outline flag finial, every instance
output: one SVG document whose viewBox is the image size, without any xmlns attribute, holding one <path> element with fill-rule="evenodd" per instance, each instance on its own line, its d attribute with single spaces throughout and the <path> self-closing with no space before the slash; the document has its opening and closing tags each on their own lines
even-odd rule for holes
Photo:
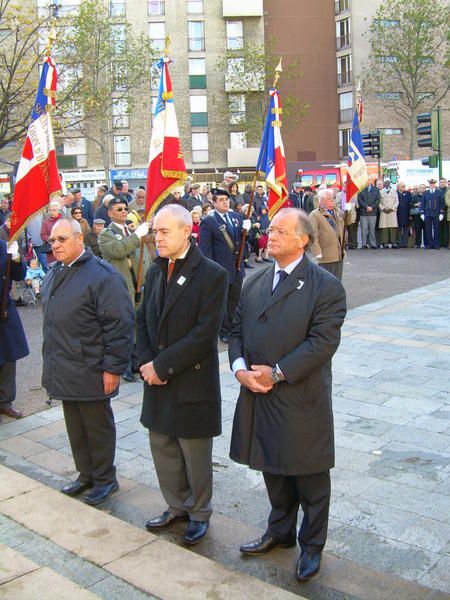
<svg viewBox="0 0 450 600">
<path fill-rule="evenodd" d="M 281 56 L 279 62 L 275 70 L 275 76 L 273 86 L 273 88 L 275 88 L 281 76 L 282 70 L 283 72 L 282 65 L 282 58 Z"/>
<path fill-rule="evenodd" d="M 55 24 L 57 19 L 53 18 L 50 30 L 48 34 L 47 40 L 47 44 L 46 48 L 45 53 L 46 56 L 50 56 L 51 54 L 52 47 L 57 38 Z"/>
<path fill-rule="evenodd" d="M 170 36 L 168 34 L 165 38 L 165 42 L 164 55 L 166 59 L 168 57 L 169 49 L 169 48 L 171 44 Z"/>
</svg>

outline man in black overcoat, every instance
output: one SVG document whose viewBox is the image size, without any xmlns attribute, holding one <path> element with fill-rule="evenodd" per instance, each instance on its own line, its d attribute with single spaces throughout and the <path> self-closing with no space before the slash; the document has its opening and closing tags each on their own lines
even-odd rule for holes
<svg viewBox="0 0 450 600">
<path fill-rule="evenodd" d="M 318 571 L 326 539 L 330 496 L 330 470 L 334 465 L 334 447 L 331 374 L 331 359 L 340 342 L 340 331 L 346 312 L 345 290 L 338 279 L 310 261 L 304 251 L 313 243 L 313 230 L 306 214 L 299 209 L 281 209 L 270 224 L 268 249 L 276 263 L 257 273 L 244 286 L 232 332 L 229 349 L 230 364 L 241 387 L 234 418 L 230 456 L 235 461 L 262 471 L 272 508 L 263 538 L 242 545 L 240 549 L 243 554 L 256 555 L 265 553 L 277 546 L 290 547 L 296 544 L 297 514 L 300 504 L 304 514 L 298 536 L 301 552 L 296 571 L 297 580 L 305 581 Z"/>
<path fill-rule="evenodd" d="M 188 544 L 197 544 L 206 534 L 211 513 L 212 483 L 212 438 L 221 434 L 221 403 L 217 343 L 219 330 L 225 307 L 228 279 L 224 269 L 201 254 L 194 241 L 190 240 L 192 228 L 192 216 L 180 205 L 168 204 L 156 214 L 153 226 L 158 256 L 148 270 L 143 299 L 137 314 L 137 353 L 141 365 L 140 370 L 145 383 L 141 422 L 149 431 L 151 449 L 161 491 L 169 507 L 163 514 L 147 521 L 146 528 L 151 531 L 166 527 L 178 520 L 190 520 L 183 540 Z"/>
<path fill-rule="evenodd" d="M 60 218 L 53 227 L 49 240 L 57 262 L 45 277 L 42 288 L 43 312 L 43 368 L 42 383 L 50 398 L 61 400 L 69 439 L 76 467 L 80 474 L 77 480 L 63 487 L 61 491 L 67 495 L 76 496 L 87 490 L 92 490 L 83 499 L 87 504 L 96 505 L 104 501 L 119 488 L 114 465 L 116 433 L 110 398 L 118 394 L 120 376 L 126 369 L 133 349 L 134 311 L 124 278 L 112 267 L 85 250 L 80 225 L 72 219 Z"/>
</svg>

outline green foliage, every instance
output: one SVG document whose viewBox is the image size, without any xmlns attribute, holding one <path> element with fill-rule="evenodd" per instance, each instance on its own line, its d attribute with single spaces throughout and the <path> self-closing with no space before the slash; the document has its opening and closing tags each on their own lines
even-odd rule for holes
<svg viewBox="0 0 450 600">
<path fill-rule="evenodd" d="M 36 93 L 38 56 L 37 49 L 42 20 L 36 19 L 35 13 L 8 0 L 0 0 L 0 149 L 9 143 L 21 140 L 26 133 L 30 120 L 30 116 Z"/>
<path fill-rule="evenodd" d="M 409 122 L 411 130 L 410 149 L 411 159 L 414 155 L 415 131 L 415 122 L 416 114 L 433 108 L 444 99 L 450 88 L 449 38 L 450 24 L 450 12 L 446 0 L 385 0 L 380 6 L 367 32 L 371 49 L 369 61 L 363 73 L 365 88 L 374 93 L 402 92 L 400 100 L 393 102 L 386 101 L 386 105 L 393 108 L 405 120 Z"/>
<path fill-rule="evenodd" d="M 245 120 L 241 119 L 231 125 L 237 130 L 245 132 L 249 146 L 259 146 L 269 103 L 268 89 L 273 85 L 275 70 L 280 58 L 274 51 L 274 40 L 269 40 L 266 44 L 250 43 L 245 43 L 242 50 L 229 50 L 217 62 L 217 68 L 225 72 L 226 89 L 232 96 L 245 95 L 246 114 Z M 292 126 L 299 122 L 307 113 L 308 105 L 302 103 L 296 96 L 281 93 L 283 108 L 283 126 Z M 279 87 L 282 91 L 284 81 L 295 80 L 301 78 L 302 74 L 299 67 L 299 61 L 295 60 L 284 66 Z M 222 117 L 228 121 L 230 112 L 228 104 L 224 109 Z"/>
</svg>

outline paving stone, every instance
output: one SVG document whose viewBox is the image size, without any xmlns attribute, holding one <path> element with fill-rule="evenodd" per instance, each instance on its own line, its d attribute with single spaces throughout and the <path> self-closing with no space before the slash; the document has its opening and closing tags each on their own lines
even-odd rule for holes
<svg viewBox="0 0 450 600">
<path fill-rule="evenodd" d="M 57 450 L 61 450 L 70 447 L 69 442 L 68 436 L 66 430 L 56 435 L 52 435 L 51 437 L 42 440 L 42 444 L 50 448 Z"/>
<path fill-rule="evenodd" d="M 420 415 L 411 421 L 411 425 L 427 431 L 441 433 L 445 432 L 450 426 L 450 411 L 440 410 L 442 411 L 437 411 L 431 415 Z"/>
<path fill-rule="evenodd" d="M 372 436 L 345 430 L 335 429 L 335 442 L 336 446 L 366 452 L 380 449 L 387 442 Z"/>
<path fill-rule="evenodd" d="M 38 415 L 31 415 L 31 416 L 20 419 L 6 423 L 2 423 L 0 429 L 0 440 L 36 429 L 45 425 L 49 422 Z"/>
<path fill-rule="evenodd" d="M 0 543 L 0 585 L 5 583 L 32 571 L 39 569 L 37 565 L 25 557 L 20 553 Z M 2 589 L 0 586 L 0 598 L 2 594 Z"/>
<path fill-rule="evenodd" d="M 419 517 L 416 521 L 401 534 L 398 539 L 408 544 L 420 547 L 433 552 L 439 552 L 447 547 L 450 541 L 450 524 L 423 517 Z"/>
<path fill-rule="evenodd" d="M 45 451 L 46 447 L 43 445 L 28 438 L 24 436 L 19 435 L 14 437 L 5 439 L 0 442 L 0 448 L 23 457 L 27 457 L 40 452 Z"/>
<path fill-rule="evenodd" d="M 0 466 L 0 501 L 6 500 L 13 497 L 35 489 L 42 489 L 42 485 L 30 478 L 24 476 L 14 471 L 3 466 Z"/>
<path fill-rule="evenodd" d="M 54 435 L 54 431 L 47 426 L 43 426 L 23 433 L 23 436 L 29 439 L 34 441 L 39 442 Z"/>
<path fill-rule="evenodd" d="M 43 418 L 47 421 L 54 422 L 59 421 L 64 418 L 63 409 L 61 404 L 58 404 L 58 405 L 41 412 L 40 415 Z"/>
<path fill-rule="evenodd" d="M 442 557 L 436 565 L 425 575 L 419 580 L 422 584 L 436 587 L 441 591 L 450 595 L 450 557 Z"/>
<path fill-rule="evenodd" d="M 157 600 L 156 597 L 140 591 L 123 581 L 111 575 L 109 575 L 97 583 L 89 587 L 89 591 L 95 593 L 99 598 L 103 598 L 105 600 Z"/>
<path fill-rule="evenodd" d="M 37 596 L 37 590 L 45 590 L 45 596 L 46 600 L 91 600 L 98 599 L 98 596 L 87 590 L 86 590 L 48 568 L 41 568 L 30 573 L 24 575 L 4 584 L 0 588 L 0 598 L 20 598 L 20 600 L 36 600 Z"/>
<path fill-rule="evenodd" d="M 394 426 L 390 423 L 387 423 L 382 421 L 378 421 L 374 419 L 367 419 L 359 418 L 345 425 L 345 430 L 368 435 L 375 436 L 381 436 L 384 432 L 387 436 L 390 434 L 386 433 Z"/>
<path fill-rule="evenodd" d="M 117 441 L 117 447 L 123 450 L 134 451 L 139 448 L 139 449 L 146 448 L 148 453 L 150 451 L 149 446 L 149 440 L 148 435 L 140 431 L 138 431 L 122 437 Z"/>
<path fill-rule="evenodd" d="M 394 425 L 380 436 L 383 439 L 400 442 L 406 442 L 422 448 L 426 448 L 438 452 L 446 450 L 450 444 L 450 437 L 444 434 L 432 432 L 410 426 L 402 426 Z"/>
<path fill-rule="evenodd" d="M 422 398 L 410 397 L 407 399 L 401 397 L 395 396 L 389 399 L 383 406 L 404 409 L 413 412 L 415 412 L 419 415 L 431 414 L 441 409 L 443 406 L 442 402 L 437 401 L 434 399 Z M 417 389 L 421 390 L 423 388 L 416 388 L 416 396 L 417 394 Z"/>
<path fill-rule="evenodd" d="M 76 472 L 73 458 L 57 450 L 51 449 L 29 457 L 30 462 L 41 466 L 62 476 L 68 477 Z"/>
</svg>

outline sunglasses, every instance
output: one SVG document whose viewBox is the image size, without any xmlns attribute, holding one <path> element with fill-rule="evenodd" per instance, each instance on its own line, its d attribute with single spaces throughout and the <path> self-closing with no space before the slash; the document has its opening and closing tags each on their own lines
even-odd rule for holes
<svg viewBox="0 0 450 600">
<path fill-rule="evenodd" d="M 117 212 L 122 212 L 127 211 L 127 208 L 121 207 L 114 207 L 114 210 Z"/>
</svg>

